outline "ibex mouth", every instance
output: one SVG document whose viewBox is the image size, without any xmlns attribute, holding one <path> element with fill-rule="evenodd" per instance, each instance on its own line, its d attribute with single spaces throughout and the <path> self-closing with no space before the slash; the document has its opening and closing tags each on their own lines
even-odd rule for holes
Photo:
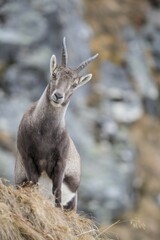
<svg viewBox="0 0 160 240">
<path fill-rule="evenodd" d="M 57 100 L 51 99 L 51 102 L 52 106 L 56 107 L 60 107 L 61 106 L 63 102 L 61 102 Z"/>
<path fill-rule="evenodd" d="M 56 104 L 60 104 L 59 101 L 53 100 L 52 101 Z"/>
</svg>

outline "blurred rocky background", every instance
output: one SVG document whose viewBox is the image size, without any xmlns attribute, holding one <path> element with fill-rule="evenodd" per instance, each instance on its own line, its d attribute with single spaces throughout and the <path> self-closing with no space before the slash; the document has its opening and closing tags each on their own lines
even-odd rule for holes
<svg viewBox="0 0 160 240">
<path fill-rule="evenodd" d="M 94 77 L 91 83 L 77 91 L 71 102 L 67 115 L 67 121 L 68 127 L 82 158 L 82 179 L 79 194 L 79 211 L 83 211 L 105 226 L 117 220 L 122 221 L 110 229 L 112 236 L 114 231 L 114 239 L 133 240 L 160 240 L 160 128 L 159 121 L 160 111 L 159 107 L 160 101 L 160 0 L 143 0 L 139 1 L 131 0 L 40 0 L 0 0 L 0 7 L 0 177 L 5 177 L 14 183 L 14 164 L 16 152 L 16 134 L 21 117 L 29 105 L 40 97 L 47 83 L 49 76 L 49 59 L 54 52 L 60 61 L 62 38 L 66 35 L 68 48 L 70 66 L 74 67 L 92 54 L 99 52 L 99 57 L 90 67 L 87 71 L 91 71 Z M 131 219 L 138 219 L 138 224 L 129 225 Z"/>
</svg>

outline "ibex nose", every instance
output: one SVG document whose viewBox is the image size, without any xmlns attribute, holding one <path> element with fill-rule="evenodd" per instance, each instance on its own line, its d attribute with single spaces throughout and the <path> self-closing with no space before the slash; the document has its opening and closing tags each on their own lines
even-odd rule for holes
<svg viewBox="0 0 160 240">
<path fill-rule="evenodd" d="M 57 100 L 62 99 L 63 98 L 63 94 L 58 92 L 55 92 L 54 94 Z"/>
</svg>

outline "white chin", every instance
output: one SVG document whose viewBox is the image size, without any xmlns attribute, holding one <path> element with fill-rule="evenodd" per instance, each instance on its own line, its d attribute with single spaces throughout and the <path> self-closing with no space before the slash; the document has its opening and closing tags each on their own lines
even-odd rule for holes
<svg viewBox="0 0 160 240">
<path fill-rule="evenodd" d="M 51 105 L 55 107 L 61 107 L 61 104 L 59 103 L 57 103 L 53 101 L 51 101 Z"/>
</svg>

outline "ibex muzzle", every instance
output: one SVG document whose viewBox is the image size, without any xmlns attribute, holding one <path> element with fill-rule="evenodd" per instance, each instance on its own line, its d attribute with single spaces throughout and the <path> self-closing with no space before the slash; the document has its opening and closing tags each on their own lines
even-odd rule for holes
<svg viewBox="0 0 160 240">
<path fill-rule="evenodd" d="M 64 100 L 65 94 L 60 92 L 56 90 L 52 93 L 51 97 L 51 101 L 52 101 L 57 104 L 62 104 Z"/>
<path fill-rule="evenodd" d="M 77 191 L 80 181 L 80 160 L 79 155 L 72 140 L 69 135 L 65 127 L 65 115 L 71 96 L 76 89 L 86 83 L 92 78 L 92 74 L 88 74 L 84 76 L 79 76 L 79 72 L 98 56 L 97 54 L 82 63 L 75 69 L 67 68 L 68 57 L 66 45 L 64 37 L 63 41 L 62 60 L 61 66 L 57 64 L 56 57 L 55 55 L 52 56 L 50 62 L 50 80 L 40 99 L 27 110 L 22 119 L 19 127 L 17 141 L 17 156 L 15 168 L 15 178 L 16 184 L 21 184 L 28 181 L 31 181 L 36 184 L 44 173 L 45 173 L 52 182 L 52 192 L 55 196 L 55 204 L 60 207 L 63 206 L 68 209 L 76 209 L 77 203 Z"/>
</svg>

